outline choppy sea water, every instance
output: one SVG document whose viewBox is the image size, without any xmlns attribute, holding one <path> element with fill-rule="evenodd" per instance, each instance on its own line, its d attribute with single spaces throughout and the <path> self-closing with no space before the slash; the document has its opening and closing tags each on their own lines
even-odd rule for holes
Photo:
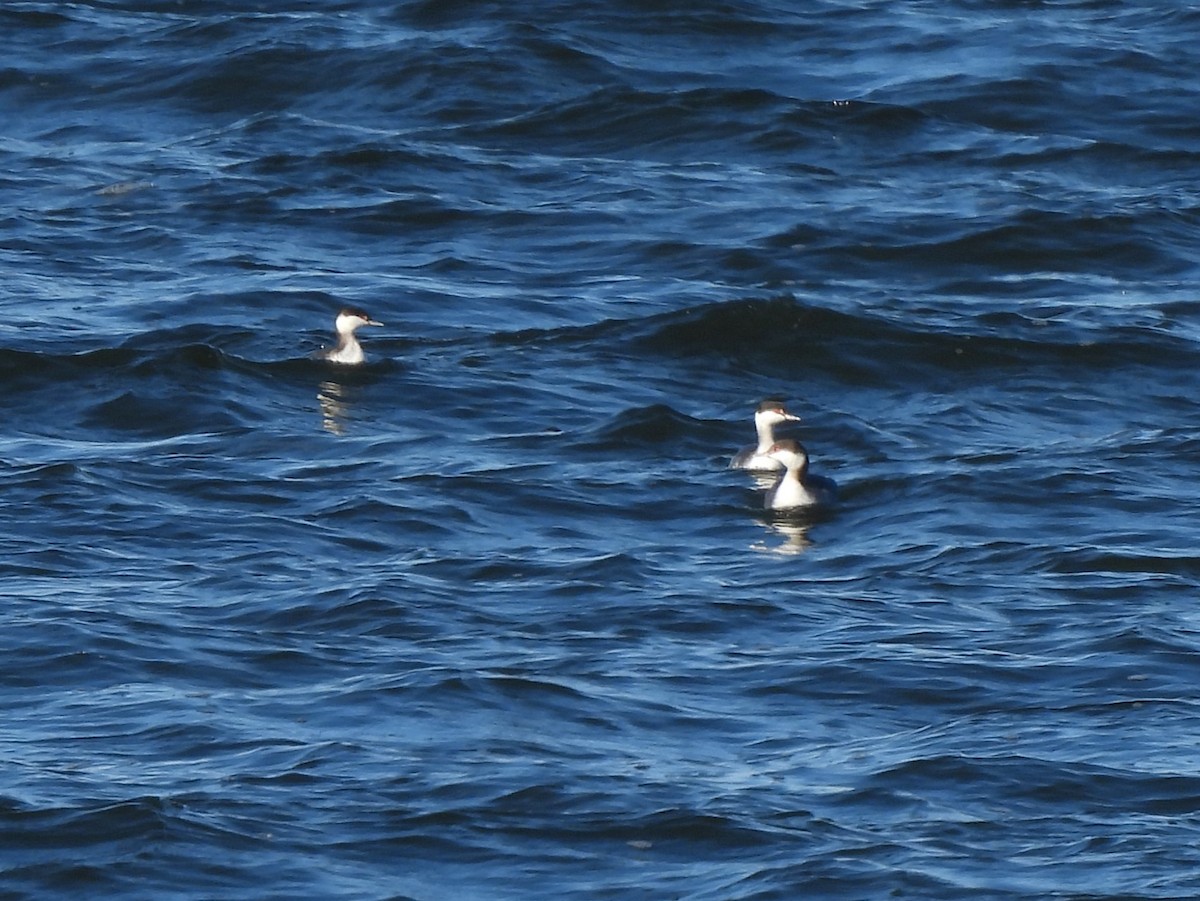
<svg viewBox="0 0 1200 901">
<path fill-rule="evenodd" d="M 1145 3 L 1058 2 L 609 4 L 108 2 L 12 2 L 0 9 L 0 216 L 3 544 L 0 620 L 0 897 L 136 899 L 923 898 L 1190 898 L 1200 893 L 1200 640 L 1195 389 L 1200 347 L 1197 282 L 1200 12 Z M 841 505 L 803 520 L 764 516 L 761 483 L 725 464 L 751 437 L 755 402 L 786 397 L 818 471 L 839 480 Z M 370 364 L 350 371 L 310 359 L 347 303 L 386 323 L 364 335 Z"/>
</svg>

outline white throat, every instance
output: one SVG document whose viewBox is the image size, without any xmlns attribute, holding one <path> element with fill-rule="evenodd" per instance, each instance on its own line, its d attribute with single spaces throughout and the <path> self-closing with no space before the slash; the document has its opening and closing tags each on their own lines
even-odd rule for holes
<svg viewBox="0 0 1200 901">
<path fill-rule="evenodd" d="M 353 332 L 339 332 L 339 342 L 336 348 L 328 353 L 327 359 L 332 362 L 347 364 L 361 364 L 365 359 L 365 355 Z"/>
<path fill-rule="evenodd" d="M 769 452 L 775 441 L 775 432 L 774 423 L 767 418 L 762 416 L 757 416 L 755 421 L 758 440 L 758 444 L 756 450 L 756 454 L 764 455 Z"/>
</svg>

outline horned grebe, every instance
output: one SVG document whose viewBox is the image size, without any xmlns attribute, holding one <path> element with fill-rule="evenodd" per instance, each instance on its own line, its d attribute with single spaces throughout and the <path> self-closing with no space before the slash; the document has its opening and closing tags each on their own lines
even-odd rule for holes
<svg viewBox="0 0 1200 901">
<path fill-rule="evenodd" d="M 757 445 L 751 445 L 744 448 L 735 455 L 730 462 L 730 468 L 763 471 L 776 471 L 784 468 L 784 464 L 768 455 L 775 442 L 775 426 L 780 423 L 792 421 L 800 421 L 800 417 L 789 413 L 781 402 L 776 400 L 765 400 L 759 404 L 754 418 L 758 439 Z"/>
<path fill-rule="evenodd" d="M 765 496 L 765 507 L 770 510 L 783 510 L 832 504 L 836 500 L 837 488 L 833 479 L 808 473 L 809 459 L 805 448 L 793 439 L 785 439 L 775 443 L 767 453 L 786 469 Z"/>
<path fill-rule="evenodd" d="M 363 364 L 365 355 L 355 335 L 356 330 L 363 326 L 380 326 L 384 324 L 374 320 L 363 310 L 352 308 L 343 308 L 334 321 L 339 343 L 335 348 L 321 352 L 321 357 L 328 361 L 341 364 L 354 365 Z"/>
</svg>

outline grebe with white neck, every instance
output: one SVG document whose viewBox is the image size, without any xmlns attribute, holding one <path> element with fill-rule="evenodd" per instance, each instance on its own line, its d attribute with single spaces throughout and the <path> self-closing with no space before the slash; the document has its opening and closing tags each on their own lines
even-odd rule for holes
<svg viewBox="0 0 1200 901">
<path fill-rule="evenodd" d="M 777 471 L 784 468 L 784 464 L 768 454 L 775 443 L 775 425 L 786 422 L 798 422 L 802 418 L 788 412 L 782 402 L 775 400 L 765 400 L 759 404 L 754 417 L 758 440 L 756 445 L 749 445 L 737 453 L 730 462 L 730 468 L 761 471 Z"/>
<path fill-rule="evenodd" d="M 354 308 L 343 308 L 335 319 L 335 328 L 338 338 L 336 347 L 321 352 L 320 357 L 330 362 L 347 365 L 359 365 L 365 361 L 365 355 L 354 333 L 362 326 L 380 326 L 384 324 L 374 320 L 364 311 Z"/>
<path fill-rule="evenodd" d="M 768 452 L 785 470 L 765 497 L 765 507 L 769 510 L 782 511 L 831 505 L 836 500 L 837 490 L 836 484 L 831 478 L 810 474 L 809 469 L 809 459 L 806 449 L 795 440 L 785 439 L 775 443 Z"/>
</svg>

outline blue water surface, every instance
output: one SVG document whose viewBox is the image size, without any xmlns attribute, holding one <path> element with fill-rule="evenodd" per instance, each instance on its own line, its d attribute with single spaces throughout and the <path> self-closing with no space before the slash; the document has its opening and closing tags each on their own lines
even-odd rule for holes
<svg viewBox="0 0 1200 901">
<path fill-rule="evenodd" d="M 794 899 L 1178 899 L 1200 895 L 1200 583 L 1196 373 L 1200 367 L 1200 181 L 1200 12 L 1148 3 L 670 3 L 96 0 L 67 4 L 28 0 L 0 8 L 0 379 L 3 383 L 0 651 L 0 897 L 18 899 Z M 838 508 L 793 518 L 763 512 L 765 478 L 727 469 L 762 397 L 786 398 L 817 471 L 840 482 Z M 314 360 L 341 306 L 361 306 L 386 325 L 363 334 L 369 363 L 354 369 Z"/>
</svg>

